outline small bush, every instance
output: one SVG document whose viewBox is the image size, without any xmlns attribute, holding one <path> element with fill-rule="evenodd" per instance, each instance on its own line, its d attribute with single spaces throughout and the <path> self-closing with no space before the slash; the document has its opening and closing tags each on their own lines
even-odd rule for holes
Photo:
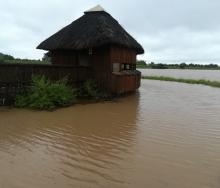
<svg viewBox="0 0 220 188">
<path fill-rule="evenodd" d="M 66 106 L 71 104 L 75 102 L 76 100 L 76 90 L 73 89 L 67 85 L 67 79 L 65 78 L 61 80 L 52 82 L 44 76 L 38 77 L 40 76 L 34 76 L 32 79 L 32 86 L 28 89 L 26 93 L 24 93 L 24 92 L 16 97 L 15 104 L 16 107 L 28 107 L 36 109 L 45 109 L 49 110 L 58 107 Z"/>
<path fill-rule="evenodd" d="M 92 79 L 87 79 L 89 80 L 85 81 L 81 88 L 79 89 L 78 96 L 79 98 L 90 99 L 107 100 L 113 99 L 111 98 L 113 97 L 111 93 L 107 92 L 102 89 L 101 88 L 97 83 L 96 81 Z"/>
<path fill-rule="evenodd" d="M 88 98 L 99 98 L 100 89 L 98 85 L 95 80 L 89 79 L 86 81 L 85 81 L 79 92 L 79 97 Z"/>
</svg>

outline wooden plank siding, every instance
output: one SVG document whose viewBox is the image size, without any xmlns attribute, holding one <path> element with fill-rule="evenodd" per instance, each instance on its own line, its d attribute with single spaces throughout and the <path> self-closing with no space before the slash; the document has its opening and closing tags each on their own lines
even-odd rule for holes
<svg viewBox="0 0 220 188">
<path fill-rule="evenodd" d="M 25 87 L 30 85 L 31 81 L 33 75 L 44 75 L 48 78 L 52 80 L 59 80 L 67 76 L 68 76 L 69 84 L 73 86 L 77 86 L 81 85 L 84 81 L 90 77 L 90 71 L 88 68 L 84 67 L 71 66 L 59 65 L 44 65 L 24 64 L 1 64 L 0 67 L 0 105 L 7 104 L 11 104 L 13 101 L 16 95 L 20 92 L 21 88 L 25 88 Z"/>
<path fill-rule="evenodd" d="M 140 87 L 141 75 L 141 74 L 138 70 L 137 73 L 132 75 L 121 75 L 113 74 L 112 77 L 112 82 L 111 89 L 114 93 L 121 94 L 126 93 L 133 92 Z"/>
<path fill-rule="evenodd" d="M 109 47 L 105 47 L 103 48 L 99 48 L 93 49 L 93 53 L 91 56 L 92 72 L 94 79 L 96 79 L 104 90 L 110 91 L 111 76 L 112 70 L 112 66 L 110 62 L 110 53 Z"/>
<path fill-rule="evenodd" d="M 51 60 L 54 65 L 70 65 L 75 66 L 73 65 L 77 66 L 78 64 L 78 55 L 77 51 L 71 50 L 58 50 L 54 51 L 51 51 Z"/>
<path fill-rule="evenodd" d="M 58 80 L 66 76 L 68 76 L 69 80 L 75 82 L 79 82 L 83 81 L 88 77 L 89 77 L 90 73 L 89 69 L 86 67 L 75 66 L 59 65 L 49 65 L 29 64 L 3 64 L 1 65 L 0 66 L 0 82 L 26 82 L 31 80 L 33 74 L 34 75 L 44 75 L 52 80 Z"/>
<path fill-rule="evenodd" d="M 90 72 L 92 76 L 101 86 L 104 90 L 109 90 L 108 84 L 109 85 L 110 85 L 111 73 L 112 67 L 110 63 L 110 48 L 107 46 L 104 47 L 91 49 L 90 55 L 89 53 L 89 49 L 85 50 L 65 51 L 51 51 L 51 56 L 52 64 L 55 65 L 79 65 L 80 63 L 80 55 L 84 55 L 84 56 L 88 55 L 88 67 L 90 68 Z M 84 77 L 87 78 L 88 80 L 88 77 Z"/>
<path fill-rule="evenodd" d="M 132 74 L 126 73 L 128 74 L 116 74 L 112 73 L 111 76 L 111 91 L 114 93 L 121 94 L 130 92 L 134 92 L 135 90 L 139 88 L 140 84 L 141 77 L 141 73 L 137 71 Z M 112 46 L 110 49 L 110 56 L 111 68 L 111 72 L 113 71 L 112 66 L 113 68 L 113 63 L 126 64 L 130 64 L 133 68 L 135 71 L 136 67 L 136 51 L 132 49 L 116 47 L 117 46 Z"/>
<path fill-rule="evenodd" d="M 112 46 L 110 49 L 110 59 L 111 63 L 116 63 L 125 64 L 123 63 L 130 64 L 136 64 L 136 51 L 132 50 L 132 49 L 116 47 L 117 46 Z"/>
<path fill-rule="evenodd" d="M 137 90 L 137 80 L 140 77 L 136 75 L 121 75 L 118 79 L 118 75 L 116 79 L 114 74 L 113 73 L 113 63 L 130 64 L 135 65 L 136 63 L 136 53 L 134 50 L 112 46 L 107 46 L 105 47 L 93 49 L 93 52 L 91 56 L 92 72 L 94 78 L 98 81 L 102 88 L 108 91 L 115 93 L 123 93 L 122 91 L 128 92 Z M 139 83 L 141 81 L 139 80 L 138 80 Z"/>
</svg>

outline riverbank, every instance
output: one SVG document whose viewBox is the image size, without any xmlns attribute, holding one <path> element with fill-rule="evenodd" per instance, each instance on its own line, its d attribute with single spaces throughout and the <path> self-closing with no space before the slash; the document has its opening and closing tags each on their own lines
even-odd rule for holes
<svg viewBox="0 0 220 188">
<path fill-rule="evenodd" d="M 143 66 L 136 66 L 137 69 L 156 69 L 165 70 L 169 69 L 182 70 L 220 70 L 220 68 L 195 68 L 197 67 L 193 68 L 192 67 L 181 69 L 183 68 L 176 67 L 162 68 L 154 68 Z"/>
<path fill-rule="evenodd" d="M 146 63 L 146 62 L 142 60 L 138 60 L 140 61 L 137 61 L 137 68 L 150 69 L 184 69 L 201 70 L 220 70 L 220 66 L 217 64 L 202 64 L 186 63 L 174 64 L 158 63 L 150 62 L 152 63 Z"/>
<path fill-rule="evenodd" d="M 190 84 L 198 84 L 214 87 L 220 88 L 220 82 L 218 81 L 213 81 L 202 79 L 191 79 L 177 78 L 162 76 L 143 76 L 142 79 L 156 80 L 165 81 L 178 82 Z"/>
</svg>

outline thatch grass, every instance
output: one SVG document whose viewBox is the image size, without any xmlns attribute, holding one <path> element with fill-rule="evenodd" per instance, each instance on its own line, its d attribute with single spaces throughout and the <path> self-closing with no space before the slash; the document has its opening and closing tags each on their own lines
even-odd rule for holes
<svg viewBox="0 0 220 188">
<path fill-rule="evenodd" d="M 142 46 L 129 34 L 127 32 L 111 15 L 104 11 L 98 11 L 96 12 L 87 12 L 81 17 L 59 31 L 41 43 L 37 48 L 51 51 L 56 50 L 86 50 L 90 48 L 102 47 L 108 45 L 114 45 L 131 49 L 135 50 L 139 54 L 143 54 L 144 50 Z"/>
<path fill-rule="evenodd" d="M 203 79 L 195 80 L 197 79 L 192 79 L 176 78 L 171 77 L 159 76 L 143 76 L 142 79 L 158 80 L 163 81 L 179 82 L 183 83 L 194 84 L 198 84 L 214 87 L 220 88 L 220 82 L 218 81 L 212 81 Z"/>
</svg>

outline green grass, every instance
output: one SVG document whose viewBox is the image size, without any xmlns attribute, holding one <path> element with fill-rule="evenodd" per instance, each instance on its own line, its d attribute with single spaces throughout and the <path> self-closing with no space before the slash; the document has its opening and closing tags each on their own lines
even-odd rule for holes
<svg viewBox="0 0 220 188">
<path fill-rule="evenodd" d="M 5 60 L 1 63 L 10 64 L 44 64 L 42 65 L 47 64 L 45 65 L 50 64 L 51 64 L 51 63 L 47 61 L 35 60 L 21 59 L 16 59 L 12 60 Z"/>
<path fill-rule="evenodd" d="M 212 81 L 203 79 L 195 80 L 197 79 L 192 79 L 176 78 L 171 77 L 159 76 L 143 76 L 142 79 L 158 80 L 163 81 L 179 82 L 183 83 L 194 84 L 198 84 L 214 87 L 220 88 L 220 82 L 218 81 Z"/>
</svg>

